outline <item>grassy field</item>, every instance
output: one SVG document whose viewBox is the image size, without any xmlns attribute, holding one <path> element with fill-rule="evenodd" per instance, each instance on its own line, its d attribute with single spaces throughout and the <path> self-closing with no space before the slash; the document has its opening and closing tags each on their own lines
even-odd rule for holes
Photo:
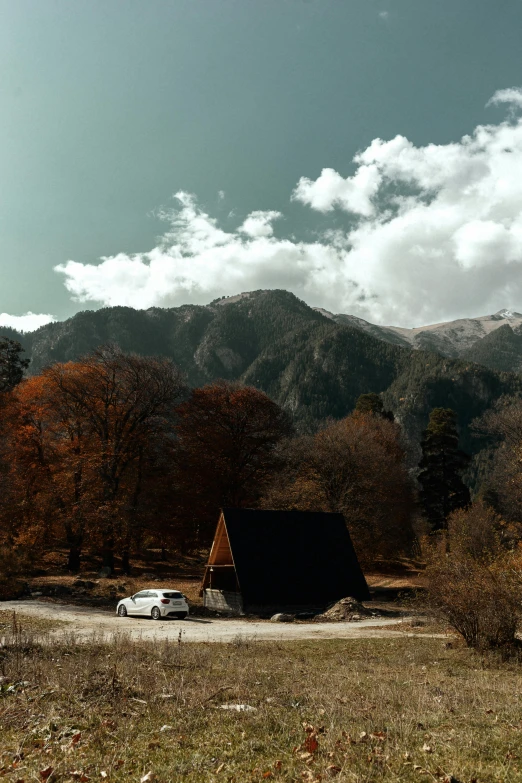
<svg viewBox="0 0 522 783">
<path fill-rule="evenodd" d="M 18 629 L 14 634 L 4 627 L 4 646 L 0 650 L 0 777 L 12 782 L 97 781 L 224 781 L 242 783 L 267 780 L 282 781 L 453 781 L 486 783 L 522 781 L 522 672 L 517 665 L 483 659 L 462 647 L 447 648 L 443 641 L 419 637 L 389 641 L 379 640 L 233 644 L 136 643 L 122 637 L 110 644 L 75 644 L 72 638 L 54 645 L 46 644 L 45 630 L 38 635 Z M 234 705 L 249 705 L 240 712 Z"/>
<path fill-rule="evenodd" d="M 29 632 L 31 635 L 44 633 L 53 630 L 66 627 L 68 623 L 62 620 L 53 620 L 27 615 L 20 618 L 19 614 L 14 612 L 0 609 L 0 638 L 6 633 L 10 639 L 17 635 L 21 635 L 24 639 Z M 1 647 L 0 649 L 0 666 L 2 659 Z"/>
</svg>

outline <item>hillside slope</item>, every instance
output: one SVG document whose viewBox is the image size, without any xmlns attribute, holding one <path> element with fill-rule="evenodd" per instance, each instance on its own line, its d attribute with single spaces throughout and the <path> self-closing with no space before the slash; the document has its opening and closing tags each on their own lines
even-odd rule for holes
<svg viewBox="0 0 522 783">
<path fill-rule="evenodd" d="M 465 447 L 475 450 L 466 425 L 502 394 L 519 392 L 522 380 L 515 375 L 488 369 L 467 361 L 454 360 L 383 340 L 351 323 L 340 321 L 309 307 L 290 293 L 283 291 L 259 291 L 216 301 L 206 306 L 189 305 L 170 309 L 153 308 L 142 311 L 119 307 L 83 312 L 64 322 L 50 324 L 29 335 L 19 335 L 31 359 L 30 372 L 35 373 L 52 362 L 74 360 L 103 344 L 116 343 L 124 350 L 143 354 L 168 356 L 186 372 L 189 384 L 200 385 L 218 378 L 235 379 L 256 386 L 293 412 L 296 422 L 306 429 L 329 417 L 339 418 L 351 412 L 359 394 L 371 391 L 381 393 L 413 440 L 417 440 L 427 421 L 430 409 L 437 405 L 455 407 L 463 428 Z"/>
<path fill-rule="evenodd" d="M 325 315 L 338 323 L 355 327 L 389 343 L 419 350 L 432 351 L 449 358 L 463 358 L 478 362 L 494 370 L 519 372 L 522 367 L 522 340 L 511 339 L 511 335 L 522 336 L 522 314 L 504 309 L 492 315 L 481 316 L 476 318 L 467 318 L 409 329 L 391 326 L 379 326 L 350 315 L 341 314 L 337 315 L 321 311 Z M 497 350 L 501 351 L 502 357 L 497 356 Z"/>
</svg>

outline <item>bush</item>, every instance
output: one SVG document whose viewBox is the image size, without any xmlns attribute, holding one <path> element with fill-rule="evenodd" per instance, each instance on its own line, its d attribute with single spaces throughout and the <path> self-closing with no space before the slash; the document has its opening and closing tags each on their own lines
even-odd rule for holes
<svg viewBox="0 0 522 783">
<path fill-rule="evenodd" d="M 16 595 L 20 592 L 21 585 L 18 578 L 28 574 L 32 566 L 32 552 L 22 547 L 11 548 L 7 546 L 0 547 L 0 600 L 6 600 Z"/>
<path fill-rule="evenodd" d="M 468 646 L 481 650 L 492 649 L 510 649 L 519 645 L 516 634 L 521 615 L 520 596 L 520 573 L 515 564 L 500 559 L 489 566 L 464 554 L 454 554 L 439 558 L 428 570 L 428 590 L 431 603 L 463 638 Z"/>
</svg>

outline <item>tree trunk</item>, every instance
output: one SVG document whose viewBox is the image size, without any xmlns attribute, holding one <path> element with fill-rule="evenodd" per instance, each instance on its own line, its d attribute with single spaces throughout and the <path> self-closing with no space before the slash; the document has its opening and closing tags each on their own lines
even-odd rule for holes
<svg viewBox="0 0 522 783">
<path fill-rule="evenodd" d="M 121 566 L 123 574 L 128 575 L 130 574 L 131 567 L 130 562 L 130 554 L 129 549 L 125 548 L 122 553 L 122 557 Z"/>
<path fill-rule="evenodd" d="M 67 568 L 69 572 L 77 573 L 80 569 L 83 540 L 83 536 L 81 532 L 76 532 L 73 528 L 68 526 L 66 529 L 66 538 L 69 548 Z"/>
<path fill-rule="evenodd" d="M 114 573 L 115 564 L 114 561 L 114 540 L 110 539 L 105 542 L 102 554 L 102 568 L 111 568 L 111 573 Z"/>
<path fill-rule="evenodd" d="M 68 559 L 67 569 L 71 572 L 76 573 L 80 571 L 81 555 L 81 547 L 76 545 L 71 545 L 69 550 Z"/>
</svg>

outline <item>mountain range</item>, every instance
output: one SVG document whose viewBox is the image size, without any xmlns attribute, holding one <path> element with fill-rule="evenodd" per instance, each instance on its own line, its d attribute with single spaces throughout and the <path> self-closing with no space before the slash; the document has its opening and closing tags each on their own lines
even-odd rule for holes
<svg viewBox="0 0 522 783">
<path fill-rule="evenodd" d="M 338 323 L 349 325 L 362 330 L 377 338 L 396 345 L 435 352 L 447 357 L 455 358 L 459 357 L 471 359 L 494 369 L 509 371 L 520 371 L 522 367 L 522 314 L 504 309 L 494 314 L 472 318 L 467 318 L 409 329 L 401 327 L 376 325 L 351 315 L 340 314 L 336 315 L 324 310 L 318 310 Z"/>
<path fill-rule="evenodd" d="M 432 407 L 453 407 L 458 413 L 463 447 L 473 453 L 480 445 L 468 425 L 504 394 L 519 394 L 522 388 L 522 315 L 502 310 L 494 315 L 414 329 L 378 326 L 349 315 L 335 314 L 312 308 L 285 290 L 250 292 L 216 300 L 208 305 L 185 305 L 178 308 L 138 310 L 121 306 L 81 312 L 66 321 L 47 324 L 33 333 L 21 334 L 2 327 L 0 333 L 21 342 L 31 360 L 30 373 L 36 373 L 50 363 L 76 359 L 103 344 L 116 343 L 125 351 L 169 357 L 184 370 L 191 385 L 200 385 L 221 377 L 257 386 L 293 413 L 297 425 L 303 430 L 315 428 L 320 420 L 348 415 L 360 394 L 372 391 L 381 394 L 387 408 L 393 411 L 412 443 L 418 443 Z"/>
</svg>

